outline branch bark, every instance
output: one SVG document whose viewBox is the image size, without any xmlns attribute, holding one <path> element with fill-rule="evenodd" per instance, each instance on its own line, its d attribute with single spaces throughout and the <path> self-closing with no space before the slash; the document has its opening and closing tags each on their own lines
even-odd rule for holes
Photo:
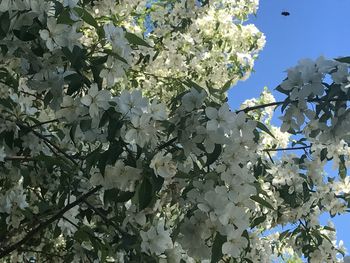
<svg viewBox="0 0 350 263">
<path fill-rule="evenodd" d="M 268 107 L 284 105 L 285 101 L 277 101 L 279 102 L 274 102 L 270 103 L 262 104 L 250 107 L 247 107 L 243 109 L 235 111 L 235 113 L 245 112 L 246 113 L 250 111 L 264 108 Z M 330 100 L 324 99 L 310 99 L 304 101 L 308 102 L 330 102 L 343 101 L 347 101 L 350 99 L 333 98 L 335 99 L 328 99 Z M 296 103 L 300 101 L 301 100 L 290 100 L 289 103 Z"/>
<path fill-rule="evenodd" d="M 84 201 L 84 200 L 98 191 L 101 187 L 102 186 L 99 186 L 92 189 L 86 193 L 82 195 L 73 202 L 67 205 L 49 219 L 41 223 L 36 227 L 31 230 L 19 241 L 9 246 L 4 248 L 0 248 L 0 259 L 8 255 L 15 250 L 20 248 L 33 237 L 33 236 L 41 231 L 50 225 L 50 224 L 63 217 L 64 214 L 72 208 Z"/>
<path fill-rule="evenodd" d="M 267 149 L 262 150 L 266 152 L 280 151 L 295 150 L 304 150 L 312 147 L 310 146 L 312 145 L 306 145 L 308 146 L 293 147 L 283 148 Z"/>
</svg>

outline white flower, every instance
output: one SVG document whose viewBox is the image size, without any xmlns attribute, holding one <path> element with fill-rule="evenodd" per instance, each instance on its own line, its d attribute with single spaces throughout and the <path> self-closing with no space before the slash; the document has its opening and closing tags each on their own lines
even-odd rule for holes
<svg viewBox="0 0 350 263">
<path fill-rule="evenodd" d="M 21 178 L 18 185 L 17 185 L 12 189 L 7 191 L 4 195 L 0 195 L 0 212 L 10 214 L 12 213 L 14 209 L 18 208 L 22 210 L 27 207 L 28 207 L 28 204 L 26 200 L 26 195 L 24 192 L 22 185 L 23 178 Z"/>
<path fill-rule="evenodd" d="M 63 0 L 63 6 L 65 7 L 69 6 L 68 7 L 72 9 L 73 8 L 78 4 L 79 0 Z M 61 1 L 62 3 L 62 0 Z"/>
<path fill-rule="evenodd" d="M 155 98 L 150 105 L 148 110 L 154 120 L 158 120 L 160 121 L 165 120 L 167 119 L 167 115 L 166 106 L 164 103 L 158 103 L 158 102 Z"/>
<path fill-rule="evenodd" d="M 130 143 L 135 142 L 140 146 L 143 147 L 146 143 L 151 142 L 152 145 L 155 145 L 157 141 L 156 134 L 157 134 L 157 130 L 154 125 L 154 121 L 151 118 L 150 114 L 144 113 L 140 116 L 136 115 L 132 116 L 131 120 L 132 128 L 128 129 L 125 135 L 125 141 Z"/>
<path fill-rule="evenodd" d="M 78 206 L 74 206 L 66 212 L 65 212 L 63 216 L 65 218 L 61 218 L 57 224 L 66 235 L 71 236 L 75 233 L 77 229 L 76 226 L 79 222 L 79 220 L 77 217 L 77 216 L 79 213 Z M 76 197 L 72 195 L 65 200 L 65 205 L 67 205 L 76 201 Z"/>
<path fill-rule="evenodd" d="M 150 167 L 154 170 L 155 174 L 162 177 L 166 179 L 171 178 L 175 176 L 177 172 L 177 168 L 176 163 L 172 160 L 172 156 L 171 153 L 169 153 L 165 155 L 161 152 L 158 152 L 153 158 L 151 162 Z"/>
<path fill-rule="evenodd" d="M 129 66 L 125 63 L 124 62 L 114 58 L 113 56 L 108 56 L 108 58 L 105 64 L 106 64 L 106 68 L 102 69 L 100 75 L 100 77 L 105 79 L 107 87 L 111 87 L 116 83 L 119 81 L 123 80 L 125 76 L 125 72 L 128 68 Z"/>
<path fill-rule="evenodd" d="M 167 249 L 171 249 L 173 248 L 173 244 L 171 239 L 169 230 L 165 230 L 164 227 L 164 222 L 165 221 L 161 220 L 157 222 L 157 226 L 151 226 L 149 230 L 147 232 L 143 231 L 140 231 L 141 239 L 142 237 L 141 249 L 143 252 L 147 252 L 151 254 L 153 254 L 153 253 L 157 255 L 163 254 Z"/>
<path fill-rule="evenodd" d="M 186 93 L 182 98 L 182 103 L 186 111 L 190 112 L 191 111 L 194 109 L 197 109 L 201 107 L 202 106 L 206 96 L 206 92 L 203 90 L 200 92 L 198 92 L 195 88 L 191 88 L 190 92 Z"/>
<path fill-rule="evenodd" d="M 79 107 L 80 103 L 79 99 L 75 99 L 71 96 L 64 96 L 61 105 L 61 109 L 57 111 L 56 112 L 56 117 L 59 118 L 65 118 L 68 122 L 72 122 L 75 121 L 82 112 L 82 107 Z"/>
<path fill-rule="evenodd" d="M 227 129 L 233 123 L 234 119 L 234 114 L 230 112 L 229 107 L 227 103 L 224 103 L 220 108 L 219 110 L 216 109 L 212 107 L 207 107 L 205 111 L 207 116 L 210 119 L 207 123 L 207 130 L 214 131 L 218 129 L 218 128 L 222 128 Z"/>
<path fill-rule="evenodd" d="M 124 58 L 124 59 L 129 60 L 131 52 L 131 48 L 129 44 L 129 43 L 125 37 L 125 33 L 123 29 L 119 27 L 115 27 L 112 23 L 109 23 L 104 25 L 104 30 L 106 38 L 111 44 L 114 51 L 119 55 Z"/>
<path fill-rule="evenodd" d="M 47 20 L 47 28 L 49 29 L 40 30 L 40 35 L 42 39 L 46 41 L 46 45 L 47 47 L 50 51 L 54 50 L 57 46 L 61 46 L 62 47 L 66 46 L 66 39 L 64 35 L 68 31 L 69 27 L 67 25 L 61 24 L 57 24 L 56 19 L 53 17 L 49 17 Z"/>
<path fill-rule="evenodd" d="M 89 88 L 88 94 L 81 98 L 81 103 L 89 107 L 89 113 L 92 118 L 97 118 L 99 115 L 99 108 L 104 108 L 102 109 L 107 110 L 109 107 L 109 103 L 108 103 L 111 98 L 111 95 L 109 91 L 105 90 L 98 90 L 98 86 L 95 82 L 94 84 L 92 84 L 90 90 Z"/>
<path fill-rule="evenodd" d="M 123 90 L 120 96 L 117 101 L 119 109 L 120 112 L 129 117 L 134 114 L 139 115 L 141 115 L 146 110 L 148 102 L 147 99 L 142 97 L 142 95 L 141 91 L 137 90 L 132 91 L 131 94 L 128 90 Z"/>
<path fill-rule="evenodd" d="M 242 232 L 237 230 L 232 230 L 230 234 L 227 237 L 228 241 L 223 244 L 222 249 L 222 253 L 225 255 L 229 255 L 235 258 L 238 258 L 243 250 L 247 247 L 248 243 L 248 240 L 244 237 L 241 236 Z"/>
<path fill-rule="evenodd" d="M 103 179 L 103 181 L 99 183 L 105 188 L 103 189 L 108 189 L 117 188 L 123 191 L 133 192 L 135 188 L 136 181 L 141 179 L 141 170 L 130 166 L 126 166 L 122 160 L 118 160 L 113 166 L 109 165 L 105 166 L 105 173 Z"/>
<path fill-rule="evenodd" d="M 227 225 L 230 224 L 231 226 L 234 225 L 240 229 L 244 230 L 243 226 L 247 227 L 246 225 L 248 221 L 248 219 L 245 215 L 247 214 L 245 210 L 241 207 L 237 206 L 231 202 L 229 202 L 222 211 L 220 217 L 219 215 L 219 220 L 223 225 Z"/>
</svg>

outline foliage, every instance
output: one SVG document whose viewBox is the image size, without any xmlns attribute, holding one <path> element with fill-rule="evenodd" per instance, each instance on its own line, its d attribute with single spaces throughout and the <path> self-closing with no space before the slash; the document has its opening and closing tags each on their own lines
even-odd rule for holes
<svg viewBox="0 0 350 263">
<path fill-rule="evenodd" d="M 350 81 L 348 58 L 304 60 L 288 71 L 288 77 L 275 89 L 287 97 L 278 103 L 266 88 L 259 98 L 246 101 L 238 111 L 229 110 L 226 92 L 235 83 L 248 77 L 255 59 L 265 42 L 264 37 L 253 25 L 243 23 L 250 13 L 256 12 L 258 2 L 253 0 L 228 1 L 160 0 L 156 1 L 72 0 L 2 0 L 0 6 L 0 258 L 7 262 L 27 262 L 32 256 L 41 262 L 268 262 L 291 251 L 303 255 L 311 262 L 342 262 L 343 245 L 336 241 L 334 226 L 320 226 L 318 219 L 321 213 L 327 212 L 333 216 L 347 212 L 349 207 L 350 185 L 347 169 L 349 162 L 349 111 L 348 106 Z M 280 128 L 270 124 L 275 107 L 280 107 L 282 124 Z M 338 172 L 330 176 L 324 174 L 324 166 L 330 161 Z M 284 231 L 273 231 L 279 226 L 285 226 Z"/>
</svg>

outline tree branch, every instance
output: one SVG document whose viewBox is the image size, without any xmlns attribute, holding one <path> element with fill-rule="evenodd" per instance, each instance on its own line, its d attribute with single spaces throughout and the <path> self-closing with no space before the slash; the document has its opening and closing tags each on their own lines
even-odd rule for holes
<svg viewBox="0 0 350 263">
<path fill-rule="evenodd" d="M 53 143 L 48 139 L 40 133 L 36 131 L 31 127 L 24 124 L 20 122 L 16 122 L 17 125 L 21 128 L 29 130 L 35 135 L 39 138 L 43 140 L 45 142 L 49 144 L 60 153 L 62 154 L 73 163 L 77 166 L 79 167 L 78 161 L 77 163 L 74 158 L 68 154 L 59 147 Z"/>
<path fill-rule="evenodd" d="M 37 124 L 30 126 L 31 129 L 38 127 L 42 125 L 50 123 L 57 122 L 60 120 L 58 119 L 52 119 L 54 120 L 50 120 L 42 122 L 41 122 Z"/>
<path fill-rule="evenodd" d="M 118 227 L 118 226 L 104 215 L 104 214 L 95 207 L 92 205 L 86 200 L 82 201 L 92 210 L 102 218 L 107 224 L 111 224 L 117 231 Z"/>
<path fill-rule="evenodd" d="M 35 161 L 35 158 L 34 158 L 30 156 L 7 156 L 3 159 L 6 161 Z"/>
<path fill-rule="evenodd" d="M 158 150 L 160 151 L 168 146 L 169 146 L 173 143 L 179 138 L 175 137 L 173 138 L 172 139 L 157 147 Z"/>
<path fill-rule="evenodd" d="M 235 111 L 235 113 L 245 112 L 246 113 L 250 111 L 264 108 L 268 107 L 284 105 L 285 101 L 277 101 L 279 102 L 274 102 L 263 104 L 258 105 L 250 107 L 247 107 L 243 109 Z M 335 98 L 333 99 L 308 99 L 304 101 L 309 102 L 330 102 L 343 101 L 347 101 L 350 99 L 345 99 Z M 289 103 L 296 103 L 300 101 L 301 100 L 290 100 Z"/>
<path fill-rule="evenodd" d="M 91 190 L 86 193 L 82 195 L 73 202 L 67 205 L 49 219 L 41 223 L 26 234 L 24 238 L 14 244 L 4 248 L 0 248 L 0 258 L 2 258 L 6 256 L 10 253 L 19 248 L 31 239 L 34 235 L 38 233 L 50 225 L 50 224 L 59 219 L 68 211 L 72 208 L 84 201 L 84 200 L 98 191 L 101 187 L 102 186 L 97 186 Z"/>
<path fill-rule="evenodd" d="M 296 147 L 280 148 L 266 149 L 262 150 L 266 152 L 281 151 L 294 150 L 304 150 L 312 147 L 310 146 L 312 145 L 309 145 L 305 146 Z"/>
</svg>

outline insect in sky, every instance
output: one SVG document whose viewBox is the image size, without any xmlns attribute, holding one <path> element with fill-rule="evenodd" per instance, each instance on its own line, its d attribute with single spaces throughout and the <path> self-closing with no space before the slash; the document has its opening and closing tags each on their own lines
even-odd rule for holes
<svg viewBox="0 0 350 263">
<path fill-rule="evenodd" d="M 281 15 L 285 16 L 289 16 L 291 14 L 287 11 L 283 11 L 282 10 Z"/>
</svg>

